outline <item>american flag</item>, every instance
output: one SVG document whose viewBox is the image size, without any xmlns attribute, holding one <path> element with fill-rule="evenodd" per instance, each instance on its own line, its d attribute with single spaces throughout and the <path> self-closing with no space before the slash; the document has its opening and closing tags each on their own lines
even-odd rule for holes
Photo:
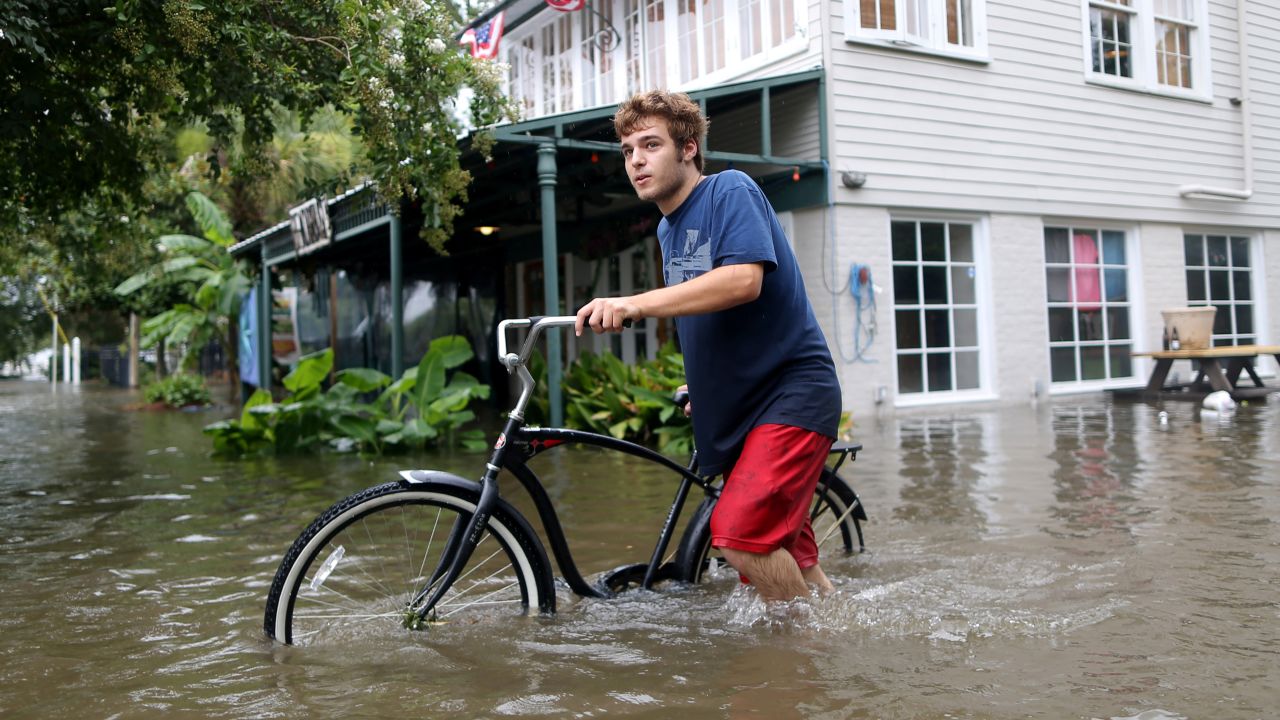
<svg viewBox="0 0 1280 720">
<path fill-rule="evenodd" d="M 500 11 L 486 22 L 478 27 L 467 29 L 459 39 L 460 44 L 470 44 L 472 57 L 490 59 L 497 56 L 499 41 L 502 35 L 504 24 L 505 11 Z"/>
<path fill-rule="evenodd" d="M 582 9 L 586 5 L 586 0 L 546 0 L 547 5 L 553 9 L 564 12 L 570 12 Z"/>
</svg>

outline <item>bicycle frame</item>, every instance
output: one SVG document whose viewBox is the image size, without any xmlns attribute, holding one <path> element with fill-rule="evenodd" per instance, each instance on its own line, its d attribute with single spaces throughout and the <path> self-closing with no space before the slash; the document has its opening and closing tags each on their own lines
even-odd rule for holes
<svg viewBox="0 0 1280 720">
<path fill-rule="evenodd" d="M 659 464 L 680 476 L 680 484 L 649 563 L 646 567 L 642 587 L 649 588 L 658 578 L 659 568 L 691 486 L 696 484 L 711 496 L 718 496 L 718 489 L 696 473 L 696 452 L 685 468 L 664 456 L 638 444 L 595 433 L 564 428 L 527 427 L 523 416 L 535 384 L 526 364 L 536 341 L 545 328 L 573 325 L 576 316 L 560 316 L 501 321 L 498 331 L 499 358 L 510 374 L 516 375 L 521 383 L 521 393 L 495 443 L 481 480 L 481 493 L 474 512 L 465 527 L 455 525 L 446 544 L 445 556 L 454 555 L 442 582 L 436 584 L 446 563 L 442 562 L 426 586 L 436 588 L 417 613 L 424 620 L 461 572 L 479 541 L 499 495 L 497 476 L 505 468 L 518 479 L 534 503 L 561 572 L 574 592 L 582 596 L 603 598 L 613 596 L 607 589 L 588 585 L 573 560 L 556 511 L 541 482 L 528 466 L 527 461 L 545 450 L 568 443 L 592 445 L 621 452 Z M 509 329 L 525 327 L 531 329 L 518 354 L 507 352 L 507 333 Z M 412 602 L 423 601 L 426 590 Z"/>
</svg>

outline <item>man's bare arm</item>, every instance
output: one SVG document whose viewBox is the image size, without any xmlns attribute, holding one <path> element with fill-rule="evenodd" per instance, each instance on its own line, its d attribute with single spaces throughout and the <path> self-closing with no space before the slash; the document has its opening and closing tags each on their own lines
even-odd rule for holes
<svg viewBox="0 0 1280 720">
<path fill-rule="evenodd" d="M 595 332 L 620 331 L 627 320 L 636 321 L 647 317 L 662 318 L 702 314 L 726 309 L 752 301 L 759 297 L 764 274 L 763 263 L 723 265 L 689 281 L 631 296 L 594 299 L 578 311 L 575 333 L 580 336 L 585 325 Z"/>
</svg>

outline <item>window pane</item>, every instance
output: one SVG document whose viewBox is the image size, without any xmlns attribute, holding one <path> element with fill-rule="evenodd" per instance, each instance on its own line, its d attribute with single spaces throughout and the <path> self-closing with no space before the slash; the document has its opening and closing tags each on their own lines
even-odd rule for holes
<svg viewBox="0 0 1280 720">
<path fill-rule="evenodd" d="M 1104 346 L 1086 346 L 1080 348 L 1081 368 L 1081 380 L 1087 380 L 1106 379 L 1105 350 Z"/>
<path fill-rule="evenodd" d="M 1210 300 L 1230 300 L 1229 272 L 1225 270 L 1212 270 L 1209 273 Z"/>
<path fill-rule="evenodd" d="M 977 325 L 977 311 L 970 309 L 958 309 L 953 311 L 953 318 L 955 337 L 955 347 L 974 347 L 978 346 Z"/>
<path fill-rule="evenodd" d="M 927 310 L 924 314 L 925 337 L 927 346 L 932 348 L 951 347 L 949 321 L 950 312 L 946 310 Z"/>
<path fill-rule="evenodd" d="M 1107 331 L 1108 339 L 1113 340 L 1130 338 L 1129 319 L 1128 307 L 1122 307 L 1120 308 L 1108 308 L 1106 312 L 1108 321 Z"/>
<path fill-rule="evenodd" d="M 1104 271 L 1105 275 L 1105 281 L 1106 299 L 1110 302 L 1123 302 L 1128 300 L 1127 291 L 1127 273 L 1125 269 L 1111 269 L 1109 268 Z"/>
<path fill-rule="evenodd" d="M 1071 300 L 1070 277 L 1070 270 L 1063 268 L 1048 268 L 1046 272 L 1047 288 L 1047 299 L 1051 302 L 1067 302 Z"/>
<path fill-rule="evenodd" d="M 1230 237 L 1231 264 L 1236 267 L 1249 267 L 1249 258 L 1248 239 L 1243 237 Z"/>
<path fill-rule="evenodd" d="M 911 261 L 917 259 L 916 244 L 915 223 L 909 222 L 893 222 L 891 228 L 893 261 Z"/>
<path fill-rule="evenodd" d="M 956 389 L 961 390 L 975 389 L 979 387 L 979 354 L 975 352 L 959 352 L 955 354 L 956 366 Z"/>
<path fill-rule="evenodd" d="M 1115 345 L 1109 347 L 1111 377 L 1116 378 L 1131 377 L 1133 374 L 1131 354 L 1132 346 L 1127 344 Z"/>
<path fill-rule="evenodd" d="M 1103 262 L 1107 264 L 1118 265 L 1122 265 L 1126 263 L 1125 250 L 1125 236 L 1123 232 L 1111 231 L 1102 231 L 1103 251 Z"/>
<path fill-rule="evenodd" d="M 957 304 L 976 304 L 975 280 L 976 270 L 972 265 L 966 267 L 952 267 L 950 272 L 952 284 L 953 302 Z"/>
<path fill-rule="evenodd" d="M 1215 305 L 1217 311 L 1214 320 L 1212 333 L 1219 335 L 1231 334 L 1232 314 L 1230 305 L 1221 305 Z"/>
<path fill-rule="evenodd" d="M 951 261 L 956 262 L 973 262 L 974 258 L 973 251 L 972 226 L 964 224 L 953 224 L 949 226 Z"/>
<path fill-rule="evenodd" d="M 895 316 L 897 345 L 898 349 L 916 349 L 921 348 L 920 314 L 917 310 L 897 310 Z"/>
<path fill-rule="evenodd" d="M 1094 71 L 1120 77 L 1132 77 L 1130 29 L 1130 16 L 1128 12 L 1117 11 L 1106 9 L 1090 8 L 1090 21 Z"/>
<path fill-rule="evenodd" d="M 1184 238 L 1184 245 L 1187 266 L 1200 266 L 1204 265 L 1203 237 L 1199 235 L 1186 235 Z"/>
<path fill-rule="evenodd" d="M 932 353 L 927 356 L 928 360 L 928 388 L 929 392 L 949 391 L 953 389 L 951 371 L 951 353 Z"/>
<path fill-rule="evenodd" d="M 1077 264 L 1084 264 L 1089 265 L 1098 264 L 1099 258 L 1097 231 L 1077 231 L 1073 236 L 1072 248 L 1073 252 L 1073 262 Z"/>
<path fill-rule="evenodd" d="M 1069 308 L 1050 308 L 1048 312 L 1050 336 L 1051 342 L 1071 342 L 1075 340 L 1075 334 L 1074 311 Z"/>
<path fill-rule="evenodd" d="M 894 296 L 896 304 L 920 304 L 919 285 L 916 266 L 895 266 L 893 270 L 894 284 Z"/>
<path fill-rule="evenodd" d="M 1078 317 L 1079 339 L 1085 341 L 1101 341 L 1105 339 L 1102 322 L 1102 311 L 1096 309 L 1087 311 L 1083 310 L 1078 312 Z"/>
<path fill-rule="evenodd" d="M 917 393 L 922 392 L 924 388 L 923 384 L 922 355 L 899 355 L 898 360 L 898 385 L 899 393 Z"/>
<path fill-rule="evenodd" d="M 1239 334 L 1244 333 L 1253 333 L 1252 310 L 1252 305 L 1240 304 L 1235 306 L 1235 312 L 1236 322 L 1235 333 Z"/>
<path fill-rule="evenodd" d="M 941 223 L 920 223 L 920 230 L 922 259 L 928 261 L 946 261 L 945 232 L 945 225 Z"/>
<path fill-rule="evenodd" d="M 1068 382 L 1077 380 L 1075 364 L 1075 348 L 1068 347 L 1066 348 L 1054 348 L 1050 349 L 1051 358 L 1051 378 L 1053 382 Z"/>
<path fill-rule="evenodd" d="M 1233 283 L 1234 299 L 1238 301 L 1246 301 L 1251 299 L 1251 274 L 1247 271 L 1235 271 L 1233 274 Z"/>
<path fill-rule="evenodd" d="M 926 304 L 943 304 L 948 301 L 947 284 L 947 267 L 929 267 L 922 267 L 923 296 Z"/>
<path fill-rule="evenodd" d="M 1227 239 L 1222 236 L 1210 236 L 1207 238 L 1208 258 L 1208 263 L 1212 266 L 1228 266 L 1227 245 Z"/>
<path fill-rule="evenodd" d="M 1099 306 L 1101 299 L 1101 290 L 1098 266 L 1078 266 L 1074 273 L 1075 291 L 1075 300 L 1081 309 L 1095 309 Z"/>
<path fill-rule="evenodd" d="M 1046 263 L 1066 263 L 1070 262 L 1068 229 L 1063 228 L 1045 228 L 1045 245 Z"/>
<path fill-rule="evenodd" d="M 1190 302 L 1202 302 L 1207 300 L 1204 271 L 1197 269 L 1186 271 L 1188 294 L 1188 298 Z"/>
<path fill-rule="evenodd" d="M 863 29 L 875 29 L 892 30 L 896 28 L 896 19 L 894 6 L 895 0 L 860 0 L 860 24 Z"/>
</svg>

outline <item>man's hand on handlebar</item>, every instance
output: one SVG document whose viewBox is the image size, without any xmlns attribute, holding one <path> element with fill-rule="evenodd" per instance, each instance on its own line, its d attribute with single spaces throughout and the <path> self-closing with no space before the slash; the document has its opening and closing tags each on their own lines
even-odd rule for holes
<svg viewBox="0 0 1280 720">
<path fill-rule="evenodd" d="M 688 384 L 683 384 L 677 388 L 673 395 L 673 400 L 683 411 L 686 417 L 691 417 L 692 413 L 692 405 L 688 390 Z"/>
<path fill-rule="evenodd" d="M 619 332 L 623 329 L 631 326 L 632 321 L 643 319 L 643 314 L 631 297 L 620 297 L 618 298 L 595 298 L 580 309 L 576 314 L 575 335 L 581 336 L 585 325 L 598 334 L 605 332 Z"/>
</svg>

